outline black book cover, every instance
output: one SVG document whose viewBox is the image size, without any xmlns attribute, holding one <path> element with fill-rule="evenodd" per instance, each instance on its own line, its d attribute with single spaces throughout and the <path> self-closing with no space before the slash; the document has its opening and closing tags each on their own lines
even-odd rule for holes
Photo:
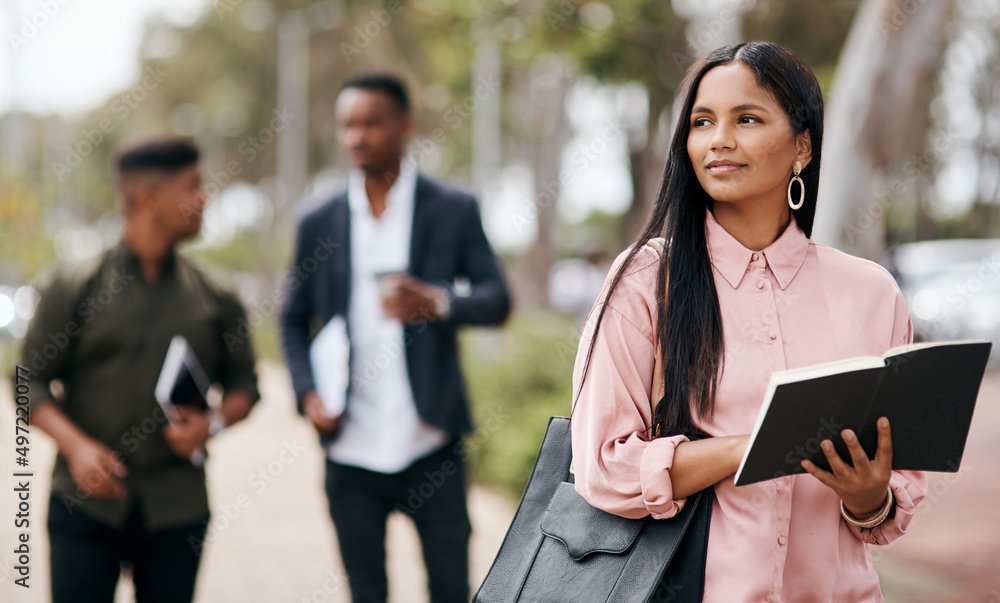
<svg viewBox="0 0 1000 603">
<path fill-rule="evenodd" d="M 178 335 L 172 339 L 156 386 L 155 395 L 158 401 L 164 408 L 177 407 L 190 407 L 204 412 L 209 409 L 208 398 L 210 383 L 195 355 L 184 337 Z"/>
<path fill-rule="evenodd" d="M 991 344 L 984 342 L 962 347 L 945 347 L 927 348 L 889 359 L 880 391 L 893 393 L 877 398 L 864 429 L 858 432 L 860 441 L 872 457 L 877 446 L 877 434 L 875 423 L 878 417 L 887 416 L 893 433 L 905 434 L 908 445 L 894 445 L 893 469 L 951 472 L 957 472 L 961 461 L 978 393 L 989 357 Z"/>
<path fill-rule="evenodd" d="M 990 353 L 991 343 L 983 341 L 920 344 L 892 349 L 883 357 L 861 357 L 820 366 L 775 373 L 736 478 L 738 486 L 804 472 L 799 463 L 806 458 L 827 471 L 829 466 L 820 447 L 821 440 L 830 439 L 843 460 L 850 465 L 851 459 L 840 433 L 844 428 L 854 430 L 869 458 L 873 458 L 877 447 L 876 420 L 886 415 L 891 425 L 894 469 L 956 472 L 959 468 L 979 389 Z"/>
</svg>

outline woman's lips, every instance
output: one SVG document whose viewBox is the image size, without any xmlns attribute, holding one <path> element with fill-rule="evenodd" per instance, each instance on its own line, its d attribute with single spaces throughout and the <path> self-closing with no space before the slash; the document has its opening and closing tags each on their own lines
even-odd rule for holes
<svg viewBox="0 0 1000 603">
<path fill-rule="evenodd" d="M 707 168 L 710 174 L 718 176 L 729 175 L 745 167 L 743 164 L 729 163 L 713 163 L 708 164 Z"/>
</svg>

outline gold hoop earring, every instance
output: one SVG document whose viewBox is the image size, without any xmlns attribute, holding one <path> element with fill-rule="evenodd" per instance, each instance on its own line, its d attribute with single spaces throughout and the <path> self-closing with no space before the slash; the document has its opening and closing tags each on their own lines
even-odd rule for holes
<svg viewBox="0 0 1000 603">
<path fill-rule="evenodd" d="M 803 206 L 805 193 L 803 180 L 799 176 L 801 169 L 801 161 L 796 161 L 793 167 L 793 176 L 789 182 L 787 193 L 787 200 L 789 207 L 793 210 L 798 210 Z M 792 198 L 792 184 L 797 181 L 800 188 L 799 199 L 797 204 L 793 203 Z"/>
</svg>

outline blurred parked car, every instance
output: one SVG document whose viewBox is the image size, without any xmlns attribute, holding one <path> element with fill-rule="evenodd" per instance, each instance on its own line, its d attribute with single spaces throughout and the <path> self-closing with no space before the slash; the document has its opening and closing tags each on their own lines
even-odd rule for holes
<svg viewBox="0 0 1000 603">
<path fill-rule="evenodd" d="M 913 323 L 915 340 L 987 339 L 1000 346 L 1000 239 L 955 239 L 918 242 L 901 245 L 892 253 L 892 267 L 908 305 Z M 991 364 L 1000 366 L 1000 354 L 994 347 Z"/>
</svg>

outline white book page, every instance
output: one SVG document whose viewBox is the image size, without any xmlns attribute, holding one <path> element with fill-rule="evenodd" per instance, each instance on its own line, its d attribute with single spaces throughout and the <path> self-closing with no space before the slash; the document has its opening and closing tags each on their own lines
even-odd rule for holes
<svg viewBox="0 0 1000 603">
<path fill-rule="evenodd" d="M 346 404 L 346 394 L 349 382 L 349 351 L 350 347 L 346 329 L 346 322 L 343 316 L 337 315 L 330 320 L 311 343 L 309 352 L 312 371 L 317 393 L 320 397 L 328 414 L 334 418 L 343 414 Z"/>
<path fill-rule="evenodd" d="M 171 340 L 168 349 L 154 392 L 155 397 L 161 405 L 170 405 L 170 396 L 176 377 L 180 370 L 187 352 L 187 344 L 185 339 L 181 336 L 174 336 Z"/>
<path fill-rule="evenodd" d="M 860 356 L 830 362 L 774 372 L 770 379 L 779 383 L 788 383 L 806 380 L 824 376 L 872 368 L 880 368 L 885 366 L 885 358 L 877 356 Z"/>
</svg>

